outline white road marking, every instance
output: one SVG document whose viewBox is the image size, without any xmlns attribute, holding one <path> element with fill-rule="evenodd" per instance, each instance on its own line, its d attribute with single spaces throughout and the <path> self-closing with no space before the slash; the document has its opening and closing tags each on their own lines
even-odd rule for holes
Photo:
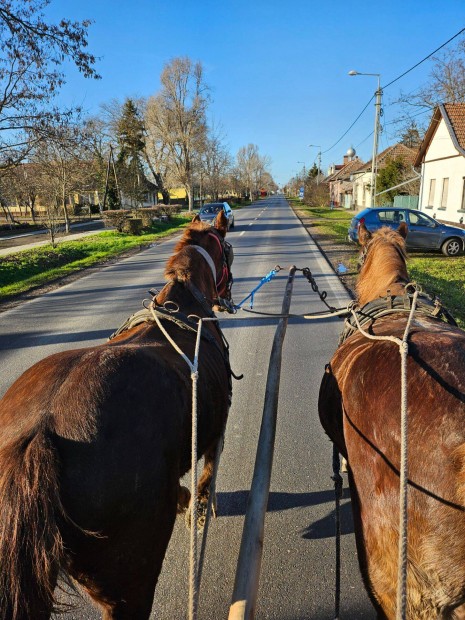
<svg viewBox="0 0 465 620">
<path fill-rule="evenodd" d="M 238 235 L 240 236 L 244 235 L 245 231 L 243 231 Z"/>
</svg>

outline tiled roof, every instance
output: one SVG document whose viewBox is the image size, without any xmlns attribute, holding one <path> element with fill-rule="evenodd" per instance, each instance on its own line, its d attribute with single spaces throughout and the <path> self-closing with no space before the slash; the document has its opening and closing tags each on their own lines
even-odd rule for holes
<svg viewBox="0 0 465 620">
<path fill-rule="evenodd" d="M 454 104 L 444 104 L 444 108 L 450 121 L 450 123 L 457 139 L 459 146 L 463 149 L 465 149 L 465 103 L 458 103 Z"/>
<path fill-rule="evenodd" d="M 361 167 L 365 165 L 360 159 L 356 158 L 348 162 L 339 170 L 338 170 L 330 176 L 325 179 L 326 182 L 330 182 L 333 181 L 340 180 L 349 176 Z"/>
<path fill-rule="evenodd" d="M 377 166 L 378 170 L 384 168 L 389 160 L 401 159 L 406 165 L 413 165 L 417 154 L 417 150 L 406 146 L 400 143 L 399 143 L 387 148 L 377 155 Z M 366 172 L 372 169 L 372 159 L 360 169 L 360 172 Z"/>
<path fill-rule="evenodd" d="M 416 157 L 414 165 L 417 166 L 423 162 L 430 144 L 442 119 L 444 119 L 453 143 L 458 152 L 465 156 L 465 103 L 451 103 L 439 105 L 434 111 L 430 123 Z"/>
</svg>

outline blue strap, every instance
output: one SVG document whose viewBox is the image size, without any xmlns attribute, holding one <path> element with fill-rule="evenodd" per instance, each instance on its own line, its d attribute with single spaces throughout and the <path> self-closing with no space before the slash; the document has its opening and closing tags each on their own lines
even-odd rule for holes
<svg viewBox="0 0 465 620">
<path fill-rule="evenodd" d="M 246 301 L 250 298 L 250 309 L 253 309 L 254 297 L 255 293 L 266 283 L 271 281 L 274 276 L 282 269 L 278 265 L 273 269 L 265 276 L 260 280 L 260 282 L 239 304 L 235 305 L 235 309 L 240 309 Z"/>
</svg>

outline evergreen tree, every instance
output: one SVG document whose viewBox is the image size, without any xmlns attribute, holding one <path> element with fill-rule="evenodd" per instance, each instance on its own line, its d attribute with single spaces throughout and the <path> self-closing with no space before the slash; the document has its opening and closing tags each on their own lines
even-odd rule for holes
<svg viewBox="0 0 465 620">
<path fill-rule="evenodd" d="M 144 123 L 133 100 L 127 99 L 123 106 L 121 116 L 117 123 L 117 138 L 119 150 L 116 165 L 119 186 L 124 196 L 130 200 L 131 206 L 135 207 L 142 201 L 146 190 L 145 183 L 145 175 L 142 160 L 142 155 L 145 147 L 144 132 Z"/>
</svg>

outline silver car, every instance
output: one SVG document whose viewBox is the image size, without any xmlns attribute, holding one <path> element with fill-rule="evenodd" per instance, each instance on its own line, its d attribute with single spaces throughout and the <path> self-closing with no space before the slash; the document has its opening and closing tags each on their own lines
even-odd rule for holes
<svg viewBox="0 0 465 620">
<path fill-rule="evenodd" d="M 231 206 L 226 202 L 217 202 L 213 203 L 207 203 L 202 206 L 199 212 L 200 220 L 210 223 L 214 220 L 222 208 L 224 212 L 228 221 L 228 230 L 234 228 L 234 216 Z"/>
</svg>

